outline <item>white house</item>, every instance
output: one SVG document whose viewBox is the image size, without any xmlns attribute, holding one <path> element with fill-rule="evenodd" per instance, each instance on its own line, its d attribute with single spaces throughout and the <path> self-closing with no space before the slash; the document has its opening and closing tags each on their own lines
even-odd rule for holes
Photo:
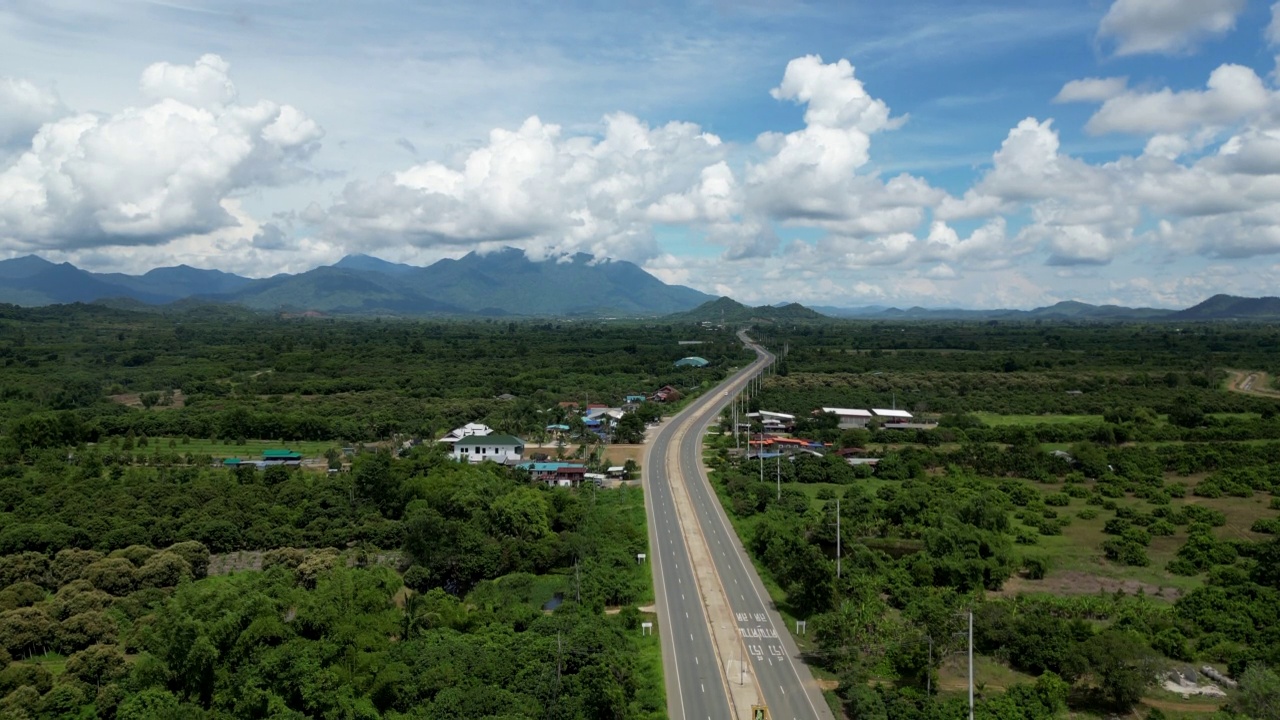
<svg viewBox="0 0 1280 720">
<path fill-rule="evenodd" d="M 910 421 L 914 416 L 908 411 L 895 409 L 872 409 L 872 413 L 878 418 L 882 418 L 897 421 Z"/>
<path fill-rule="evenodd" d="M 442 438 L 440 442 L 448 444 L 454 444 L 465 437 L 476 436 L 487 436 L 493 434 L 493 430 L 484 424 L 478 423 L 469 423 L 460 428 L 456 428 Z"/>
<path fill-rule="evenodd" d="M 872 417 L 872 413 L 863 409 L 855 409 L 831 407 L 822 407 L 821 412 L 836 415 L 839 419 L 839 429 L 865 428 Z"/>
<path fill-rule="evenodd" d="M 490 461 L 508 465 L 514 465 L 520 462 L 525 445 L 524 440 L 508 435 L 489 434 L 468 436 L 454 442 L 451 457 L 455 460 L 474 463 Z"/>
</svg>

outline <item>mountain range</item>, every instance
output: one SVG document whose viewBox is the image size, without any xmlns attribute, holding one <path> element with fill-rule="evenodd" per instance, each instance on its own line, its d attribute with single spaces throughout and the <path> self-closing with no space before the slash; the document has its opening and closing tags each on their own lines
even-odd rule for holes
<svg viewBox="0 0 1280 720">
<path fill-rule="evenodd" d="M 180 266 L 157 268 L 141 275 L 89 272 L 67 263 L 55 264 L 34 255 L 0 261 L 0 302 L 27 306 L 96 302 L 139 309 L 209 303 L 231 304 L 258 311 L 311 312 L 340 315 L 561 316 L 668 316 L 671 321 L 749 322 L 810 321 L 825 317 L 888 320 L 1008 320 L 1137 321 L 1280 320 L 1280 297 L 1246 298 L 1219 294 L 1185 310 L 1095 305 L 1070 300 L 1032 310 L 868 307 L 850 308 L 820 306 L 809 308 L 795 303 L 753 307 L 677 285 L 668 285 L 632 263 L 579 254 L 535 261 L 516 248 L 481 255 L 476 253 L 422 267 L 395 263 L 364 255 L 349 255 L 337 263 L 300 273 L 253 279 L 221 271 Z"/>
<path fill-rule="evenodd" d="M 850 308 L 815 306 L 815 310 L 829 317 L 844 318 L 891 320 L 1001 320 L 1148 321 L 1247 320 L 1280 320 L 1280 298 L 1273 297 L 1251 298 L 1219 294 L 1189 308 L 1178 310 L 1143 307 L 1135 308 L 1113 305 L 1096 305 L 1075 301 L 1063 301 L 1050 306 L 1026 310 L 999 309 L 983 310 L 914 307 L 906 309 L 881 306 L 869 306 Z"/>
<path fill-rule="evenodd" d="M 613 260 L 598 261 L 585 253 L 533 262 L 520 250 L 510 248 L 485 255 L 473 253 L 459 259 L 446 259 L 426 267 L 399 264 L 364 255 L 350 255 L 335 264 L 296 274 L 282 274 L 262 279 L 251 279 L 220 271 L 181 266 L 155 269 L 143 275 L 90 273 L 67 263 L 55 264 L 33 255 L 0 262 L 0 302 L 29 306 L 110 300 L 117 305 L 124 299 L 155 305 L 187 300 L 232 303 L 263 311 L 314 311 L 329 314 L 544 316 L 594 315 L 654 316 L 688 310 L 714 297 L 686 287 L 665 284 L 633 263 Z"/>
</svg>

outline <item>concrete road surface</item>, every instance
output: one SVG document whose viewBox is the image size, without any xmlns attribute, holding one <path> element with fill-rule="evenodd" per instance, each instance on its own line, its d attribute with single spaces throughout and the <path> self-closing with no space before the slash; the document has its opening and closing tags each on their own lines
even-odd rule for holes
<svg viewBox="0 0 1280 720">
<path fill-rule="evenodd" d="M 758 359 L 661 426 L 646 454 L 646 495 L 654 573 L 670 717 L 674 720 L 750 720 L 750 704 L 763 701 L 769 708 L 772 720 L 833 720 L 833 716 L 771 601 L 707 480 L 701 464 L 702 435 L 748 381 L 774 360 L 772 355 L 740 336 L 757 353 Z"/>
</svg>

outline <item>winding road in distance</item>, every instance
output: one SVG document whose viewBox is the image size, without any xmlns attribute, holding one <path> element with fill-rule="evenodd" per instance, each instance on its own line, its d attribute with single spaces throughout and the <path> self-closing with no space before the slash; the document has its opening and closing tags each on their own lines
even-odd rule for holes
<svg viewBox="0 0 1280 720">
<path fill-rule="evenodd" d="M 739 333 L 744 343 L 758 354 L 756 360 L 662 425 L 646 451 L 644 470 L 646 481 L 645 498 L 669 712 L 671 720 L 750 720 L 750 705 L 764 700 L 772 720 L 833 720 L 833 716 L 761 582 L 702 470 L 702 435 L 749 380 L 775 360 L 772 355 Z"/>
</svg>

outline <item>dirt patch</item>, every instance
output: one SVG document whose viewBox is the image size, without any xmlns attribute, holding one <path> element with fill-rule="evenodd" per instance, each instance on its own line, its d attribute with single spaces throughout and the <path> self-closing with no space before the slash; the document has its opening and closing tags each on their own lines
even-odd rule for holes
<svg viewBox="0 0 1280 720">
<path fill-rule="evenodd" d="M 109 398 L 115 403 L 135 408 L 145 408 L 141 398 L 144 393 L 123 393 L 125 394 L 110 395 Z M 185 396 L 181 390 L 175 390 L 170 401 L 166 404 L 160 404 L 166 401 L 162 392 L 160 401 L 153 406 L 153 409 L 158 409 L 181 408 L 185 406 Z"/>
<path fill-rule="evenodd" d="M 1012 577 L 1004 583 L 1002 590 L 990 594 L 1000 597 L 1010 597 L 1022 593 L 1044 593 L 1064 596 L 1094 594 L 1101 592 L 1112 593 L 1122 590 L 1127 594 L 1136 594 L 1141 590 L 1144 594 L 1172 602 L 1177 600 L 1182 594 L 1180 590 L 1170 587 L 1161 587 L 1138 581 L 1104 577 L 1080 571 L 1064 571 L 1052 573 L 1044 580 L 1031 580 L 1018 576 Z"/>
<path fill-rule="evenodd" d="M 1171 701 L 1148 699 L 1142 699 L 1141 704 L 1152 708 L 1156 708 L 1165 711 L 1188 713 L 1201 713 L 1206 714 L 1215 713 L 1219 710 L 1220 706 L 1216 704 L 1200 703 L 1183 703 Z"/>
<path fill-rule="evenodd" d="M 824 691 L 835 691 L 839 686 L 839 681 L 832 679 L 817 679 L 816 681 L 820 689 Z"/>
<path fill-rule="evenodd" d="M 627 460 L 632 460 L 638 465 L 642 462 L 645 446 L 641 444 L 616 444 L 605 447 L 603 455 L 606 460 L 612 465 L 624 465 Z"/>
<path fill-rule="evenodd" d="M 1229 375 L 1228 388 L 1233 391 L 1252 395 L 1280 399 L 1280 391 L 1275 390 L 1271 378 L 1266 373 L 1259 371 L 1248 371 L 1228 370 Z"/>
</svg>

